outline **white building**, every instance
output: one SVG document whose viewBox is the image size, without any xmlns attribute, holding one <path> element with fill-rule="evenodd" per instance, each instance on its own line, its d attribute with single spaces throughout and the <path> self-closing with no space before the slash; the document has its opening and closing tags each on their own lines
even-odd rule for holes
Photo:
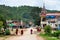
<svg viewBox="0 0 60 40">
<path fill-rule="evenodd" d="M 60 13 L 47 13 L 47 12 L 44 5 L 43 6 L 42 10 L 40 14 L 41 20 L 41 27 L 43 28 L 47 25 L 49 25 L 53 28 L 60 28 Z"/>
</svg>

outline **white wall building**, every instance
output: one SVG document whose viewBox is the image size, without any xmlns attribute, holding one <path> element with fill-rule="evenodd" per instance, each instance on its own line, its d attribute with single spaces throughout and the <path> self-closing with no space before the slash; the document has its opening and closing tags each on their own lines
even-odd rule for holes
<svg viewBox="0 0 60 40">
<path fill-rule="evenodd" d="M 47 12 L 44 5 L 43 6 L 42 10 L 40 14 L 41 20 L 41 27 L 43 28 L 47 25 L 49 25 L 53 28 L 60 28 L 60 13 L 47 13 Z"/>
</svg>

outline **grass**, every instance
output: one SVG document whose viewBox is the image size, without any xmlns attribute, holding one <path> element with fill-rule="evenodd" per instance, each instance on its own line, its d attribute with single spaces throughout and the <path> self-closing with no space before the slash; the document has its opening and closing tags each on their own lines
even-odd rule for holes
<svg viewBox="0 0 60 40">
<path fill-rule="evenodd" d="M 44 40 L 60 40 L 56 37 L 53 37 L 46 34 L 38 34 L 42 37 L 46 39 Z"/>
</svg>

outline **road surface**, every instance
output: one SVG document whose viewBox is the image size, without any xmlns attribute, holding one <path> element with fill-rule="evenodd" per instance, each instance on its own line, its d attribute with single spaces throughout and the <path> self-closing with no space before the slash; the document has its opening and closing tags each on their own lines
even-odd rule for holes
<svg viewBox="0 0 60 40">
<path fill-rule="evenodd" d="M 35 34 L 36 29 L 30 28 L 26 29 L 26 30 L 23 35 L 10 37 L 4 40 L 45 40 L 41 37 L 38 37 L 36 33 Z M 33 29 L 33 34 L 31 36 L 30 32 L 30 29 Z"/>
</svg>

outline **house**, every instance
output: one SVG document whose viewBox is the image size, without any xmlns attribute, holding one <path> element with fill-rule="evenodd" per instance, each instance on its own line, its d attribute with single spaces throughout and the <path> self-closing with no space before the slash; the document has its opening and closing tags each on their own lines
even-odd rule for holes
<svg viewBox="0 0 60 40">
<path fill-rule="evenodd" d="M 40 14 L 41 20 L 41 27 L 43 28 L 47 25 L 49 25 L 53 28 L 60 28 L 60 13 L 47 13 L 46 8 L 45 10 L 45 6 L 44 4 L 42 10 Z"/>
</svg>

